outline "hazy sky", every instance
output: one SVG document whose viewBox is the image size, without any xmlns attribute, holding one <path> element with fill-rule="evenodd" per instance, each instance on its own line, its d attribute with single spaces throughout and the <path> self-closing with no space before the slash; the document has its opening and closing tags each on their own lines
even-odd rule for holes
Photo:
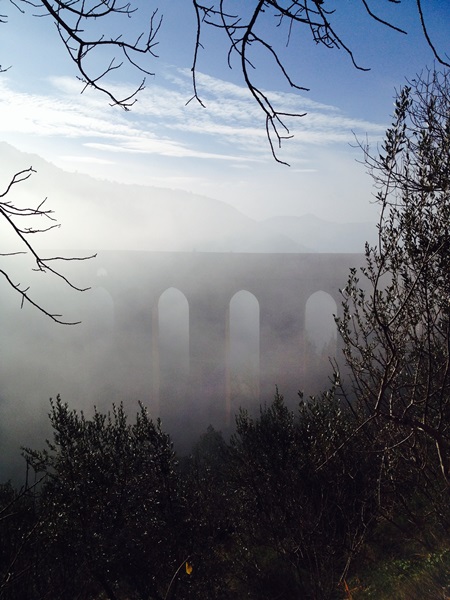
<svg viewBox="0 0 450 600">
<path fill-rule="evenodd" d="M 290 168 L 274 163 L 264 133 L 264 118 L 246 91 L 237 65 L 230 71 L 226 61 L 226 43 L 220 31 L 208 32 L 198 65 L 199 91 L 206 108 L 187 102 L 192 95 L 190 73 L 195 37 L 195 18 L 189 1 L 153 2 L 141 0 L 134 19 L 124 19 L 128 34 L 137 35 L 154 7 L 160 6 L 164 19 L 159 33 L 158 60 L 149 58 L 147 66 L 156 75 L 147 78 L 146 87 L 129 113 L 109 106 L 107 97 L 97 92 L 80 93 L 83 87 L 50 18 L 34 18 L 35 8 L 19 2 L 26 15 L 7 3 L 8 23 L 1 25 L 0 65 L 11 68 L 0 75 L 0 124 L 2 139 L 25 151 L 35 153 L 67 170 L 76 170 L 107 179 L 184 189 L 229 202 L 253 218 L 310 213 L 336 221 L 357 221 L 375 218 L 374 207 L 370 205 L 372 183 L 358 162 L 362 153 L 354 147 L 356 136 L 363 141 L 366 135 L 374 144 L 381 139 L 391 115 L 395 88 L 426 66 L 433 65 L 433 56 L 422 35 L 415 2 L 405 0 L 399 5 L 380 0 L 369 3 L 374 10 L 383 9 L 381 15 L 408 30 L 408 35 L 399 34 L 370 19 L 357 2 L 326 2 L 338 6 L 336 28 L 362 67 L 371 67 L 369 72 L 356 71 L 345 52 L 315 47 L 306 28 L 293 35 L 288 49 L 281 28 L 272 33 L 268 23 L 264 23 L 270 43 L 278 44 L 292 79 L 312 91 L 292 94 L 272 63 L 261 54 L 255 57 L 259 85 L 271 92 L 277 106 L 290 111 L 307 111 L 307 116 L 290 123 L 295 138 L 285 143 L 279 157 L 291 164 Z M 450 3 L 446 0 L 425 0 L 425 15 L 438 50 L 444 55 L 449 49 Z M 140 82 L 140 74 L 127 69 L 115 73 L 114 87 L 128 89 Z"/>
</svg>

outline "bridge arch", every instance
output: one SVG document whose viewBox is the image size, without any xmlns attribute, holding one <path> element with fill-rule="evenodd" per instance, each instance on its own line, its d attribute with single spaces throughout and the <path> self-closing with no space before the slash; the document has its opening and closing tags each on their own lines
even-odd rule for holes
<svg viewBox="0 0 450 600">
<path fill-rule="evenodd" d="M 259 302 L 256 296 L 247 290 L 240 290 L 233 295 L 229 304 L 226 349 L 226 419 L 228 424 L 241 405 L 250 403 L 255 404 L 259 403 L 260 383 L 260 319 Z"/>
<path fill-rule="evenodd" d="M 306 341 L 311 345 L 311 351 L 320 354 L 329 348 L 333 356 L 336 349 L 337 330 L 333 315 L 337 315 L 337 303 L 331 294 L 322 290 L 318 290 L 310 295 L 306 301 L 305 310 L 305 333 Z"/>
<path fill-rule="evenodd" d="M 152 310 L 152 331 L 147 332 L 151 340 L 152 352 L 151 363 L 153 398 L 154 411 L 163 418 L 167 415 L 178 414 L 180 418 L 186 409 L 190 367 L 189 354 L 189 303 L 187 297 L 178 287 L 171 286 L 155 294 Z"/>
<path fill-rule="evenodd" d="M 333 314 L 337 314 L 338 306 L 333 295 L 323 290 L 317 290 L 308 297 L 305 304 L 305 329 L 303 355 L 304 359 L 304 384 L 310 394 L 319 394 L 328 387 L 331 368 L 330 361 L 337 359 L 337 329 Z"/>
</svg>

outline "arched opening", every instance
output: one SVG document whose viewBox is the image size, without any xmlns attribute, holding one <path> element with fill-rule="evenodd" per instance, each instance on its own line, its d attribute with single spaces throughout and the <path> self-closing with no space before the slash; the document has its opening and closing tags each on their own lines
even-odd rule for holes
<svg viewBox="0 0 450 600">
<path fill-rule="evenodd" d="M 306 336 L 312 351 L 319 355 L 326 351 L 331 356 L 335 355 L 337 331 L 333 315 L 337 314 L 337 306 L 335 301 L 330 294 L 323 291 L 318 291 L 310 296 L 306 304 L 305 324 Z"/>
<path fill-rule="evenodd" d="M 227 418 L 232 418 L 241 405 L 247 405 L 259 402 L 260 336 L 260 316 L 259 303 L 255 296 L 247 291 L 243 290 L 236 293 L 230 301 L 229 310 L 229 339 L 227 389 Z"/>
<path fill-rule="evenodd" d="M 336 350 L 337 330 L 333 315 L 337 314 L 337 304 L 331 295 L 321 290 L 311 295 L 306 303 L 305 316 L 305 361 L 307 366 L 306 373 L 311 386 L 311 393 L 324 390 L 328 384 L 327 378 L 330 372 L 330 358 L 336 357 Z"/>
<path fill-rule="evenodd" d="M 159 386 L 159 398 L 161 415 L 170 420 L 179 419 L 186 409 L 186 401 L 188 396 L 189 380 L 189 307 L 187 299 L 182 292 L 175 288 L 168 288 L 160 297 L 158 303 L 158 324 Z"/>
</svg>

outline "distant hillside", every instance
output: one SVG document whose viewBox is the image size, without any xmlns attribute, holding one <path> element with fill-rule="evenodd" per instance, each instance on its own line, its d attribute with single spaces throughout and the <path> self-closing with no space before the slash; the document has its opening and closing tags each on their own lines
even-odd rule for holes
<svg viewBox="0 0 450 600">
<path fill-rule="evenodd" d="M 52 208 L 63 227 L 41 237 L 40 244 L 47 247 L 90 249 L 125 249 L 182 251 L 301 252 L 307 250 L 303 245 L 297 243 L 284 234 L 244 215 L 232 206 L 220 201 L 179 190 L 122 184 L 96 179 L 82 174 L 65 172 L 37 156 L 23 153 L 5 143 L 0 143 L 0 160 L 3 187 L 14 172 L 32 166 L 37 172 L 27 181 L 15 186 L 10 196 L 10 200 L 34 205 L 48 196 L 48 208 Z"/>
<path fill-rule="evenodd" d="M 106 250 L 207 251 L 226 252 L 362 252 L 365 241 L 376 233 L 373 224 L 338 224 L 327 222 L 310 215 L 302 217 L 275 217 L 262 222 L 249 218 L 233 207 L 221 201 L 180 190 L 123 184 L 93 178 L 83 174 L 66 172 L 36 155 L 25 154 L 5 143 L 0 143 L 1 185 L 3 190 L 13 173 L 31 166 L 37 171 L 30 179 L 13 187 L 8 198 L 20 205 L 36 205 L 47 197 L 47 208 L 52 208 L 62 227 L 34 239 L 35 244 L 44 248 Z"/>
<path fill-rule="evenodd" d="M 301 217 L 281 216 L 268 219 L 263 222 L 266 226 L 276 232 L 284 234 L 298 244 L 306 246 L 313 252 L 328 252 L 345 253 L 350 252 L 363 253 L 366 240 L 373 245 L 376 241 L 377 230 L 374 224 L 369 222 L 357 223 L 334 223 L 323 220 L 313 215 L 309 214 Z"/>
</svg>

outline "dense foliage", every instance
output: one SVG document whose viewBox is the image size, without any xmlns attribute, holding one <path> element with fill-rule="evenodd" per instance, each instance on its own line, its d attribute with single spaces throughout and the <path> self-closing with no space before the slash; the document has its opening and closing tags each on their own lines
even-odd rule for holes
<svg viewBox="0 0 450 600">
<path fill-rule="evenodd" d="M 346 575 L 351 560 L 374 521 L 376 507 L 371 459 L 355 442 L 345 453 L 330 457 L 335 444 L 347 436 L 347 418 L 331 394 L 311 403 L 302 403 L 297 415 L 287 410 L 280 395 L 254 419 L 242 411 L 237 418 L 237 432 L 228 444 L 213 428 L 202 436 L 191 455 L 178 465 L 169 438 L 141 407 L 134 424 L 129 424 L 121 405 L 107 415 L 95 412 L 92 420 L 72 410 L 58 398 L 51 406 L 52 439 L 44 451 L 25 450 L 24 455 L 31 468 L 43 478 L 37 489 L 28 490 L 14 502 L 15 494 L 11 486 L 4 486 L 4 509 L 13 504 L 15 512 L 2 521 L 2 598 L 25 598 L 129 598 L 143 599 L 182 598 L 270 598 L 279 597 L 331 598 Z M 16 574 L 14 556 L 21 552 L 33 577 L 24 577 L 20 569 Z M 185 563 L 193 568 L 191 574 L 177 567 Z M 359 452 L 362 458 L 355 463 L 350 453 Z"/>
<path fill-rule="evenodd" d="M 8 483 L 0 488 L 0 598 L 4 600 L 25 599 L 147 600 L 180 599 L 328 599 L 351 597 L 349 585 L 356 580 L 363 597 L 371 598 L 375 564 L 413 573 L 425 568 L 428 589 L 442 589 L 450 583 L 445 575 L 450 553 L 443 528 L 437 539 L 436 516 L 421 529 L 429 534 L 427 545 L 405 527 L 405 514 L 400 501 L 390 504 L 389 520 L 385 518 L 384 494 L 391 491 L 381 476 L 384 456 L 368 447 L 365 432 L 355 432 L 355 413 L 338 399 L 335 387 L 316 399 L 300 400 L 298 411 L 290 411 L 278 393 L 270 406 L 263 407 L 255 417 L 242 410 L 236 417 L 236 432 L 228 442 L 212 427 L 201 437 L 190 455 L 178 461 L 169 438 L 142 407 L 131 425 L 120 405 L 108 415 L 95 412 L 91 420 L 72 410 L 58 398 L 51 406 L 53 438 L 42 451 L 24 450 L 25 459 L 38 475 L 37 483 L 18 492 Z M 421 503 L 423 497 L 414 488 L 402 490 L 401 500 Z M 427 560 L 418 565 L 417 552 L 426 552 Z M 380 573 L 378 587 L 390 588 Z M 410 548 L 410 561 L 404 557 L 405 547 Z"/>
<path fill-rule="evenodd" d="M 36 472 L 46 474 L 39 493 L 39 511 L 46 517 L 38 530 L 39 542 L 46 548 L 44 588 L 50 585 L 53 594 L 65 599 L 97 596 L 102 592 L 110 598 L 117 598 L 118 589 L 129 597 L 148 598 L 162 598 L 172 572 L 183 557 L 183 532 L 175 457 L 169 437 L 161 430 L 159 422 L 154 423 L 142 406 L 132 426 L 128 423 L 123 406 L 114 407 L 111 414 L 105 415 L 96 411 L 91 420 L 71 410 L 58 398 L 51 406 L 50 418 L 54 433 L 52 442 L 47 442 L 47 449 L 41 451 L 25 450 L 25 458 Z"/>
</svg>

